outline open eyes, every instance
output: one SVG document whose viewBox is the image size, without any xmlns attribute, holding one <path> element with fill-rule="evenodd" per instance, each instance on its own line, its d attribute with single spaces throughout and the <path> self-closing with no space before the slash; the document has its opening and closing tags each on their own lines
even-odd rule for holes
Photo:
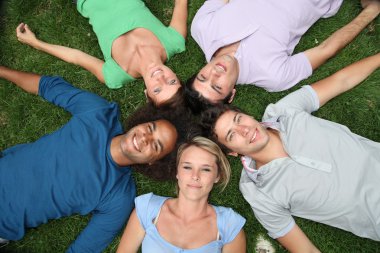
<svg viewBox="0 0 380 253">
<path fill-rule="evenodd" d="M 155 94 L 157 94 L 161 92 L 161 89 L 162 88 L 158 87 L 154 89 L 153 92 Z"/>
<path fill-rule="evenodd" d="M 168 82 L 169 85 L 173 85 L 177 84 L 177 80 L 175 79 L 173 79 Z"/>
</svg>

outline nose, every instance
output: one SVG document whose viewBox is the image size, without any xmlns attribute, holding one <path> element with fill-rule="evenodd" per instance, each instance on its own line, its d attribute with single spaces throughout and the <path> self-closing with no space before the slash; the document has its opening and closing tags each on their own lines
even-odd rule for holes
<svg viewBox="0 0 380 253">
<path fill-rule="evenodd" d="M 192 179 L 195 181 L 199 181 L 200 177 L 199 179 L 199 171 L 197 170 L 193 170 L 192 173 Z"/>
<path fill-rule="evenodd" d="M 143 133 L 142 136 L 141 140 L 142 144 L 147 145 L 148 145 L 153 141 L 153 137 L 152 133 Z"/>
<path fill-rule="evenodd" d="M 238 125 L 236 128 L 237 134 L 238 132 L 241 136 L 245 137 L 249 132 L 249 128 L 246 126 L 242 125 Z"/>
</svg>

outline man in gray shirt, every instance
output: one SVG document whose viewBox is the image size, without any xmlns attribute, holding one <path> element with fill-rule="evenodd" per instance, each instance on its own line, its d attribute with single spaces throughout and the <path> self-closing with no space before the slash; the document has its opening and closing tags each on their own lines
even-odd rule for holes
<svg viewBox="0 0 380 253">
<path fill-rule="evenodd" d="M 236 108 L 224 105 L 214 107 L 203 113 L 203 126 L 211 130 L 211 135 L 229 154 L 242 155 L 243 169 L 240 181 L 240 190 L 251 206 L 259 222 L 267 229 L 270 236 L 276 239 L 291 252 L 319 252 L 297 225 L 292 217 L 293 215 L 323 223 L 349 231 L 359 236 L 380 241 L 380 193 L 378 186 L 380 179 L 380 144 L 353 133 L 345 126 L 316 117 L 310 114 L 336 96 L 356 86 L 380 66 L 380 53 L 352 64 L 329 77 L 291 93 L 275 104 L 271 104 L 267 107 L 261 123 Z"/>
</svg>

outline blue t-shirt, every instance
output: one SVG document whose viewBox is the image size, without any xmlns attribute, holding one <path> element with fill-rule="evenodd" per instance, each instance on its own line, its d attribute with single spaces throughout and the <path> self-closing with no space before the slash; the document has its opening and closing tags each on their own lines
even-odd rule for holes
<svg viewBox="0 0 380 253">
<path fill-rule="evenodd" d="M 142 252 L 166 253 L 178 253 L 182 252 L 193 253 L 221 253 L 224 245 L 230 243 L 237 235 L 245 224 L 245 219 L 230 208 L 218 206 L 213 206 L 217 216 L 217 225 L 219 233 L 219 239 L 211 242 L 201 247 L 194 249 L 183 249 L 171 244 L 161 237 L 153 221 L 157 216 L 164 202 L 170 198 L 154 195 L 151 193 L 139 196 L 135 200 L 136 212 L 140 222 L 145 231 L 145 236 L 142 243 Z"/>
<path fill-rule="evenodd" d="M 112 159 L 110 152 L 110 143 L 113 137 L 124 132 L 119 121 L 119 110 L 117 104 L 109 102 L 94 94 L 77 89 L 59 77 L 42 77 L 39 86 L 39 95 L 48 101 L 63 108 L 72 114 L 70 121 L 55 132 L 46 135 L 32 143 L 16 145 L 3 151 L 0 160 L 0 237 L 12 240 L 17 240 L 23 238 L 25 231 L 25 227 L 35 227 L 52 219 L 78 214 L 86 215 L 92 212 L 92 218 L 87 226 L 69 248 L 67 252 L 100 252 L 108 245 L 121 229 L 133 208 L 133 200 L 135 196 L 135 186 L 129 167 L 119 167 Z"/>
</svg>

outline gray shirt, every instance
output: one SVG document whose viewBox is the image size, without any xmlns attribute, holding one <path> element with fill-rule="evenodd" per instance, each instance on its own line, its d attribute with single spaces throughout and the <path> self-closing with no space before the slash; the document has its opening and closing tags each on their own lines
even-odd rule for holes
<svg viewBox="0 0 380 253">
<path fill-rule="evenodd" d="M 305 86 L 266 108 L 263 121 L 279 131 L 285 149 L 290 157 L 276 159 L 256 170 L 254 161 L 248 157 L 242 157 L 244 168 L 241 175 L 240 184 L 240 189 L 244 197 L 250 204 L 259 222 L 267 229 L 270 236 L 276 238 L 286 235 L 293 227 L 295 223 L 292 215 L 322 223 L 349 231 L 361 237 L 365 237 L 380 241 L 380 144 L 352 133 L 346 126 L 312 116 L 311 112 L 318 109 L 319 101 L 315 92 L 310 86 Z"/>
</svg>

